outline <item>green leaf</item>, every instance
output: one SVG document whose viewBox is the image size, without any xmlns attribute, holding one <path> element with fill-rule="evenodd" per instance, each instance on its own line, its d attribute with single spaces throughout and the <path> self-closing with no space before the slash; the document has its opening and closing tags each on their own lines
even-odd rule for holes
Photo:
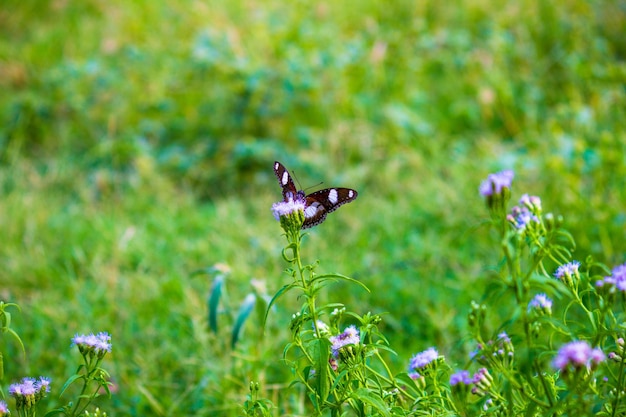
<svg viewBox="0 0 626 417">
<path fill-rule="evenodd" d="M 10 328 L 11 322 L 11 313 L 4 311 L 5 322 L 3 330 Z"/>
<path fill-rule="evenodd" d="M 263 323 L 265 318 L 266 311 L 268 310 L 268 306 L 270 301 L 270 297 L 265 294 L 260 294 L 255 291 L 255 294 L 257 298 L 257 301 L 255 305 L 255 313 L 256 319 L 259 323 Z M 261 328 L 259 336 L 263 336 L 263 331 Z"/>
<path fill-rule="evenodd" d="M 329 380 L 329 374 L 328 370 L 329 366 L 330 348 L 330 341 L 327 339 L 315 339 L 308 344 L 310 352 L 309 352 L 314 361 L 313 367 L 314 367 L 317 378 L 316 380 L 315 389 L 322 403 L 326 400 L 330 391 Z"/>
<path fill-rule="evenodd" d="M 379 412 L 381 416 L 386 416 L 391 417 L 390 413 L 387 406 L 380 396 L 375 394 L 366 388 L 360 388 L 354 392 L 351 396 L 352 399 L 358 400 L 364 403 L 368 404 Z"/>
<path fill-rule="evenodd" d="M 207 304 L 208 304 L 208 316 L 209 328 L 215 333 L 217 333 L 218 327 L 217 321 L 218 311 L 219 302 L 222 294 L 223 287 L 225 279 L 225 275 L 221 274 L 218 274 L 212 284 Z"/>
<path fill-rule="evenodd" d="M 403 386 L 405 390 L 409 390 L 415 395 L 420 393 L 420 391 L 417 386 L 415 381 L 405 372 L 403 372 L 395 376 L 395 381 L 400 384 L 399 385 Z"/>
<path fill-rule="evenodd" d="M 310 282 L 321 280 L 321 281 L 328 280 L 344 280 L 349 282 L 354 283 L 360 286 L 368 292 L 371 292 L 366 285 L 359 281 L 355 279 L 341 274 L 335 273 L 328 274 L 318 275 Z"/>
<path fill-rule="evenodd" d="M 26 355 L 25 348 L 25 347 L 21 339 L 17 333 L 12 329 L 7 329 L 7 333 L 13 336 L 14 338 L 18 343 L 24 356 Z"/>
<path fill-rule="evenodd" d="M 232 332 L 231 347 L 234 348 L 241 335 L 244 323 L 249 316 L 254 307 L 257 298 L 255 294 L 251 293 L 246 296 L 246 297 L 242 303 L 239 310 Z"/>
<path fill-rule="evenodd" d="M 59 396 L 63 395 L 64 391 L 73 383 L 77 380 L 84 378 L 84 376 L 77 373 L 78 374 L 73 375 L 69 378 L 68 379 L 63 386 L 59 395 Z"/>
<path fill-rule="evenodd" d="M 270 310 L 275 301 L 284 294 L 292 288 L 295 287 L 293 283 L 285 285 L 284 285 L 273 297 L 270 301 L 266 310 L 262 325 L 263 329 L 265 327 L 265 323 Z"/>
</svg>

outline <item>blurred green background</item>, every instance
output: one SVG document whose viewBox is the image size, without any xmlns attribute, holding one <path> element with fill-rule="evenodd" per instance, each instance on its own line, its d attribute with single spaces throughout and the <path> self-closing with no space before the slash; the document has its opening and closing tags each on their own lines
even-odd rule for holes
<svg viewBox="0 0 626 417">
<path fill-rule="evenodd" d="M 477 187 L 491 171 L 514 168 L 513 200 L 526 193 L 542 197 L 544 210 L 562 215 L 577 244 L 576 259 L 589 255 L 611 266 L 625 261 L 626 248 L 626 1 L 373 1 L 188 1 L 5 0 L 0 7 L 0 300 L 21 304 L 11 323 L 26 345 L 26 358 L 12 338 L 0 334 L 5 370 L 3 387 L 25 376 L 49 375 L 54 385 L 47 406 L 58 406 L 61 383 L 75 370 L 77 355 L 69 346 L 74 333 L 111 332 L 114 352 L 105 362 L 116 385 L 114 397 L 100 403 L 111 415 L 239 415 L 251 380 L 261 381 L 262 393 L 278 406 L 276 415 L 306 415 L 305 400 L 297 389 L 287 389 L 291 374 L 281 359 L 291 315 L 300 308 L 295 296 L 283 298 L 269 316 L 266 338 L 260 336 L 258 317 L 251 315 L 237 348 L 230 349 L 230 330 L 240 302 L 252 291 L 273 295 L 288 279 L 280 252 L 285 241 L 269 207 L 282 196 L 271 166 L 276 159 L 295 171 L 301 185 L 347 186 L 359 190 L 359 200 L 334 213 L 305 240 L 304 260 L 320 260 L 319 272 L 339 272 L 357 278 L 372 290 L 369 294 L 355 286 L 334 285 L 323 301 L 340 302 L 360 314 L 385 312 L 382 328 L 399 356 L 387 356 L 395 371 L 405 370 L 411 354 L 435 345 L 452 363 L 463 367 L 470 349 L 465 328 L 469 301 L 482 298 L 499 260 L 499 244 L 484 223 L 487 213 Z M 218 263 L 230 266 L 217 334 L 207 331 L 206 300 L 214 274 L 193 276 L 192 272 Z"/>
</svg>

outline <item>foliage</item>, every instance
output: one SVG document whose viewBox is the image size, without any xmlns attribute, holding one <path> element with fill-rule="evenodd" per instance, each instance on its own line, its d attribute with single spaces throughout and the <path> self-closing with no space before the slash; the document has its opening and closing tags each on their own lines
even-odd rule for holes
<svg viewBox="0 0 626 417">
<path fill-rule="evenodd" d="M 63 415 L 69 417 L 77 417 L 81 415 L 89 415 L 88 408 L 91 403 L 102 394 L 101 390 L 110 396 L 110 389 L 109 374 L 100 365 L 106 354 L 111 351 L 111 337 L 104 332 L 97 335 L 76 335 L 72 340 L 77 347 L 83 359 L 84 363 L 80 365 L 74 375 L 69 378 L 61 389 L 60 396 L 72 385 L 82 381 L 82 387 L 75 401 L 68 402 L 66 406 L 48 412 L 45 416 Z M 14 398 L 16 414 L 21 417 L 35 417 L 39 408 L 38 404 L 44 399 L 51 390 L 51 379 L 42 376 L 37 379 L 30 377 L 23 377 L 20 382 L 12 383 L 8 388 L 8 394 Z M 6 311 L 6 307 L 18 307 L 14 304 L 5 304 L 0 301 L 0 310 L 3 324 L 1 329 L 3 333 L 9 333 L 18 341 L 23 350 L 23 345 L 16 331 L 10 328 L 10 314 Z M 5 417 L 11 414 L 9 407 L 5 401 L 0 401 L 0 416 Z M 4 383 L 4 361 L 0 359 L 0 382 Z M 6 398 L 4 391 L 0 390 L 1 398 Z M 95 415 L 100 415 L 100 410 L 96 409 Z M 5 349 L 4 343 L 0 348 Z"/>
<path fill-rule="evenodd" d="M 472 302 L 468 318 L 470 332 L 478 347 L 471 355 L 471 362 L 481 366 L 473 376 L 466 370 L 451 374 L 451 368 L 434 347 L 415 355 L 410 361 L 407 373 L 393 374 L 380 352 L 393 352 L 387 340 L 378 330 L 382 317 L 368 313 L 363 317 L 335 303 L 317 307 L 316 300 L 330 280 L 341 279 L 359 283 L 339 274 L 315 274 L 316 264 L 303 264 L 300 255 L 305 207 L 290 204 L 291 211 L 281 214 L 280 221 L 289 242 L 282 255 L 291 266 L 287 271 L 293 281 L 279 290 L 270 304 L 292 291 L 301 292 L 303 301 L 300 311 L 293 315 L 290 327 L 292 338 L 284 350 L 284 356 L 295 377 L 294 385 L 301 385 L 310 401 L 310 415 L 400 416 L 431 415 L 503 415 L 514 416 L 583 415 L 616 416 L 626 412 L 623 396 L 626 366 L 623 305 L 626 288 L 626 264 L 617 267 L 610 273 L 607 268 L 590 260 L 579 270 L 580 264 L 570 258 L 574 240 L 561 226 L 563 221 L 550 213 L 543 215 L 541 199 L 525 194 L 508 215 L 507 206 L 514 172 L 506 171 L 490 176 L 480 187 L 491 213 L 493 227 L 500 233 L 503 260 L 494 278 L 499 285 L 498 300 L 511 300 L 505 317 L 490 317 L 493 322 L 504 318 L 495 337 L 490 336 L 486 320 L 488 307 Z M 558 295 L 560 307 L 553 317 L 552 301 L 545 293 Z M 348 317 L 357 323 L 341 330 L 343 317 Z M 553 277 L 546 269 L 551 262 L 560 265 Z M 612 350 L 607 364 L 604 349 Z"/>
<path fill-rule="evenodd" d="M 75 372 L 75 359 L 60 335 L 103 329 L 116 337 L 111 376 L 120 389 L 99 405 L 114 415 L 239 415 L 252 381 L 260 385 L 251 403 L 266 398 L 289 415 L 305 414 L 303 391 L 286 389 L 291 376 L 276 349 L 291 340 L 290 319 L 300 302 L 288 296 L 273 305 L 265 330 L 273 343 L 261 337 L 263 297 L 280 289 L 278 254 L 281 250 L 268 208 L 278 192 L 270 167 L 277 158 L 295 170 L 304 188 L 318 182 L 358 189 L 360 200 L 310 234 L 302 256 L 323 259 L 316 272 L 330 265 L 368 286 L 370 293 L 341 280 L 319 295 L 320 306 L 337 301 L 384 318 L 376 327 L 398 354 L 385 356 L 392 372 L 406 368 L 406 358 L 419 349 L 437 345 L 449 364 L 464 363 L 477 344 L 468 335 L 466 309 L 473 300 L 488 307 L 483 338 L 487 342 L 498 334 L 499 317 L 509 317 L 514 295 L 500 277 L 501 269 L 491 263 L 502 236 L 494 229 L 485 229 L 475 187 L 490 170 L 516 169 L 516 188 L 533 191 L 554 214 L 567 213 L 560 226 L 577 239 L 571 256 L 581 261 L 581 277 L 588 280 L 587 255 L 595 262 L 616 266 L 624 262 L 625 143 L 625 12 L 619 1 L 558 3 L 479 1 L 455 3 L 365 0 L 356 5 L 343 2 L 213 1 L 130 2 L 7 0 L 0 12 L 0 297 L 24 308 L 11 321 L 28 347 L 26 356 L 10 336 L 1 341 L 7 382 L 45 371 L 55 384 Z M 218 330 L 208 331 L 207 295 L 216 273 L 193 276 L 193 272 L 215 264 L 230 265 L 214 315 Z M 66 405 L 55 394 L 45 398 L 49 410 Z M 589 320 L 577 304 L 569 310 L 581 324 Z M 240 309 L 248 294 L 255 294 L 255 310 Z M 559 265 L 546 259 L 547 273 Z M 237 326 L 240 311 L 250 315 Z"/>
</svg>

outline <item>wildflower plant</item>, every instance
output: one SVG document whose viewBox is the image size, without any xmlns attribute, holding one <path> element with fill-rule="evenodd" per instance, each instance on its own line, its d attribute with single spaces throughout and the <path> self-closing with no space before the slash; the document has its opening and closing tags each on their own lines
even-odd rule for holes
<svg viewBox="0 0 626 417">
<path fill-rule="evenodd" d="M 302 387 L 306 393 L 314 415 L 329 414 L 333 416 L 344 415 L 349 409 L 356 415 L 410 415 L 419 398 L 425 408 L 442 410 L 454 408 L 447 395 L 443 395 L 440 380 L 443 373 L 447 379 L 448 368 L 443 359 L 433 347 L 411 359 L 408 371 L 394 374 L 384 359 L 383 352 L 393 353 L 385 338 L 378 330 L 382 317 L 369 313 L 362 315 L 347 310 L 345 306 L 336 303 L 318 306 L 318 294 L 334 281 L 341 280 L 356 284 L 365 290 L 370 291 L 362 283 L 339 273 L 321 274 L 316 273 L 317 263 L 305 264 L 302 259 L 301 252 L 304 235 L 301 230 L 305 217 L 304 202 L 285 201 L 274 204 L 272 209 L 287 238 L 287 244 L 283 251 L 283 257 L 290 265 L 287 272 L 291 280 L 278 291 L 270 303 L 270 307 L 281 297 L 292 291 L 300 292 L 303 304 L 299 311 L 293 314 L 290 326 L 292 338 L 284 350 L 284 360 L 291 367 L 296 379 L 294 383 Z M 427 397 L 426 392 L 434 393 L 432 397 Z"/>
<path fill-rule="evenodd" d="M 62 414 L 66 416 L 77 416 L 82 414 L 86 411 L 89 404 L 104 393 L 111 396 L 110 387 L 111 385 L 109 373 L 100 366 L 104 358 L 112 349 L 111 336 L 105 332 L 101 332 L 96 334 L 91 333 L 86 335 L 80 334 L 75 335 L 72 339 L 72 345 L 76 346 L 83 359 L 83 363 L 78 368 L 75 374 L 68 379 L 62 388 L 61 395 L 72 385 L 76 383 L 80 386 L 80 393 L 76 401 L 71 401 L 65 406 L 47 414 L 47 415 Z"/>
<path fill-rule="evenodd" d="M 277 202 L 272 209 L 288 240 L 282 256 L 290 265 L 287 271 L 291 280 L 276 293 L 269 306 L 291 291 L 300 292 L 303 305 L 292 317 L 290 327 L 292 338 L 284 350 L 284 360 L 292 369 L 295 381 L 307 394 L 313 415 L 401 416 L 416 415 L 490 415 L 515 416 L 574 415 L 616 416 L 625 414 L 626 347 L 623 323 L 626 317 L 621 306 L 626 298 L 626 264 L 609 269 L 589 258 L 582 263 L 571 258 L 575 239 L 563 228 L 564 218 L 545 212 L 540 197 L 525 194 L 509 209 L 514 175 L 511 170 L 490 175 L 480 186 L 501 250 L 500 266 L 494 276 L 495 285 L 489 285 L 484 302 L 471 302 L 468 317 L 468 330 L 475 346 L 467 364 L 454 370 L 435 347 L 429 347 L 410 358 L 405 372 L 394 372 L 386 362 L 383 353 L 394 353 L 385 337 L 377 330 L 382 317 L 368 313 L 362 316 L 339 304 L 317 305 L 318 295 L 334 280 L 344 280 L 366 289 L 362 284 L 341 274 L 317 274 L 317 263 L 304 264 L 301 253 L 306 202 Z M 507 302 L 490 305 L 493 299 Z"/>
<path fill-rule="evenodd" d="M 470 329 L 478 347 L 470 359 L 491 375 L 488 384 L 475 382 L 475 393 L 484 392 L 483 411 L 507 410 L 506 415 L 622 415 L 625 410 L 623 398 L 624 369 L 622 361 L 616 360 L 618 367 L 607 364 L 605 351 L 615 345 L 615 353 L 609 357 L 622 358 L 618 353 L 623 313 L 615 308 L 616 293 L 623 290 L 617 286 L 621 269 L 617 267 L 609 277 L 594 278 L 608 269 L 588 258 L 584 264 L 571 258 L 575 245 L 574 238 L 563 228 L 564 218 L 543 212 L 541 198 L 523 194 L 516 205 L 507 209 L 513 182 L 493 181 L 493 173 L 486 182 L 501 184 L 500 190 L 493 184 L 488 194 L 485 183 L 480 187 L 502 246 L 502 266 L 495 278 L 498 290 L 492 297 L 509 301 L 497 309 L 475 303 L 469 314 Z M 485 318 L 488 312 L 499 314 L 503 324 L 489 326 Z M 511 337 L 490 337 L 491 329 L 506 330 Z M 610 402 L 603 396 L 606 391 L 612 393 Z"/>
<path fill-rule="evenodd" d="M 50 390 L 50 380 L 45 377 L 39 377 L 38 379 L 27 377 L 22 379 L 19 383 L 14 383 L 10 385 L 8 390 L 10 395 L 15 399 L 16 408 L 18 416 L 35 416 L 36 410 L 36 406 L 42 398 L 44 398 Z"/>
<path fill-rule="evenodd" d="M 109 386 L 109 374 L 100 365 L 107 353 L 111 352 L 111 336 L 107 333 L 102 332 L 97 334 L 77 335 L 72 339 L 72 345 L 76 346 L 83 359 L 75 374 L 69 378 L 61 390 L 61 395 L 72 384 L 82 381 L 82 388 L 76 400 L 69 402 L 66 406 L 47 412 L 46 416 L 62 415 L 75 417 L 81 415 L 89 415 L 87 408 L 92 401 L 104 392 L 110 395 Z M 37 413 L 39 403 L 50 393 L 52 384 L 49 378 L 41 376 L 37 378 L 25 377 L 18 382 L 11 383 L 8 388 L 8 395 L 14 399 L 16 415 L 20 417 L 34 417 Z M 7 308 L 11 307 L 19 309 L 18 304 L 0 302 L 0 332 L 12 335 L 24 352 L 24 346 L 17 332 L 10 327 L 11 321 L 11 315 Z M 0 400 L 0 417 L 11 416 L 10 405 L 4 400 Z M 0 381 L 4 380 L 4 359 L 0 354 Z M 97 409 L 95 415 L 107 416 Z M 6 398 L 3 393 L 0 389 L 0 396 Z"/>
</svg>

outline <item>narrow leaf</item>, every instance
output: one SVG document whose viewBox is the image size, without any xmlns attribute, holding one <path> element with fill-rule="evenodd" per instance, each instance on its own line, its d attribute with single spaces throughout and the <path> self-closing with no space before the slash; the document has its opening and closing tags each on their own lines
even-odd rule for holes
<svg viewBox="0 0 626 417">
<path fill-rule="evenodd" d="M 288 291 L 292 288 L 293 288 L 294 284 L 287 284 L 282 287 L 273 297 L 270 301 L 266 310 L 262 325 L 264 329 L 267 318 L 267 317 L 272 306 L 277 299 Z"/>
<path fill-rule="evenodd" d="M 217 319 L 219 302 L 221 297 L 224 283 L 225 279 L 225 275 L 221 274 L 218 274 L 212 284 L 207 303 L 208 307 L 208 318 L 209 326 L 210 330 L 217 334 L 218 328 Z"/>
<path fill-rule="evenodd" d="M 256 302 L 256 297 L 253 293 L 249 293 L 246 297 L 242 303 L 237 316 L 232 332 L 231 347 L 234 348 L 241 335 L 242 330 L 245 322 L 248 317 L 253 309 Z"/>
<path fill-rule="evenodd" d="M 330 274 L 317 275 L 313 281 L 322 280 L 331 280 L 329 279 L 344 280 L 353 283 L 354 283 L 360 286 L 368 292 L 370 292 L 370 291 L 366 285 L 359 281 L 355 279 L 341 274 L 335 273 Z"/>
<path fill-rule="evenodd" d="M 85 377 L 82 375 L 76 374 L 68 378 L 68 379 L 63 386 L 59 395 L 60 397 L 68 387 L 74 382 L 79 379 L 81 379 Z"/>
</svg>

